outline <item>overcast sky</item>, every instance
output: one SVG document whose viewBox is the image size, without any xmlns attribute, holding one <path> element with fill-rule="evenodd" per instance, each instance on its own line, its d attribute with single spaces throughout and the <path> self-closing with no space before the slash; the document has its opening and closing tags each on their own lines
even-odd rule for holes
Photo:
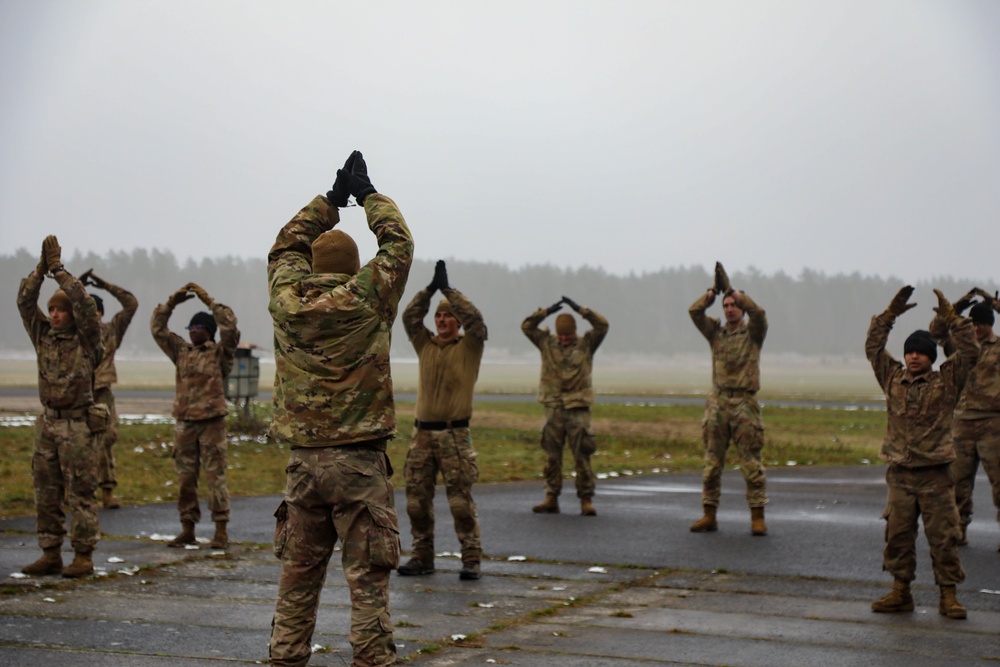
<svg viewBox="0 0 1000 667">
<path fill-rule="evenodd" d="M 23 246 L 35 253 L 47 233 L 57 234 L 66 252 L 162 248 L 185 257 L 264 257 L 281 226 L 316 194 L 325 193 L 350 150 L 363 150 L 375 188 L 397 201 L 415 237 L 417 257 L 602 268 L 617 274 L 724 262 L 729 270 L 857 272 L 914 281 L 942 275 L 1000 281 L 1000 2 L 951 0 L 603 2 L 566 1 L 438 2 L 0 0 L 0 240 L 4 254 Z M 376 249 L 358 208 L 343 211 L 344 225 L 368 256 Z"/>
</svg>

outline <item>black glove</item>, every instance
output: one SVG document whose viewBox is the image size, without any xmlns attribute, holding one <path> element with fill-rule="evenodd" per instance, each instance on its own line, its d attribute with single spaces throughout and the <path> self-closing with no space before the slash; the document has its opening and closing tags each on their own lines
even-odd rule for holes
<svg viewBox="0 0 1000 667">
<path fill-rule="evenodd" d="M 561 301 L 569 306 L 575 311 L 579 313 L 581 307 L 577 303 L 568 297 L 567 296 L 563 296 Z"/>
<path fill-rule="evenodd" d="M 561 300 L 547 308 L 546 313 L 548 316 L 558 311 L 562 308 L 563 301 Z"/>
<path fill-rule="evenodd" d="M 967 309 L 974 304 L 974 298 L 976 295 L 975 287 L 953 304 L 955 312 L 960 315 Z"/>
<path fill-rule="evenodd" d="M 887 312 L 896 317 L 915 307 L 917 304 L 910 304 L 908 302 L 914 291 L 914 287 L 908 285 L 900 289 L 887 308 Z"/>
<path fill-rule="evenodd" d="M 444 260 L 438 260 L 435 266 L 435 270 L 433 278 L 427 289 L 432 292 L 449 288 L 448 277 Z"/>
<path fill-rule="evenodd" d="M 351 193 L 349 187 L 350 174 L 356 157 L 361 154 L 357 151 L 353 151 L 345 162 L 343 169 L 338 169 L 336 179 L 331 189 L 327 194 L 327 199 L 338 208 L 347 206 L 348 198 Z"/>
<path fill-rule="evenodd" d="M 347 179 L 346 183 L 350 194 L 354 196 L 359 206 L 363 206 L 364 201 L 367 196 L 377 192 L 371 183 L 367 174 L 367 167 L 361 151 L 356 151 L 351 155 L 354 159 L 349 171 L 347 169 L 338 171 L 338 181 L 341 177 L 343 172 L 347 175 Z"/>
</svg>

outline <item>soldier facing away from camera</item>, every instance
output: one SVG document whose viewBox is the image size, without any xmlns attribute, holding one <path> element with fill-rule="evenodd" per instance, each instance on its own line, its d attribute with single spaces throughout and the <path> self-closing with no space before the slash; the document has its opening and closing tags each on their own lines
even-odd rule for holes
<svg viewBox="0 0 1000 667">
<path fill-rule="evenodd" d="M 308 664 L 321 593 L 337 539 L 342 543 L 341 561 L 351 600 L 350 640 L 355 667 L 395 664 L 396 652 L 389 606 L 389 577 L 399 561 L 399 530 L 386 443 L 397 434 L 390 362 L 391 331 L 412 261 L 413 239 L 399 210 L 391 199 L 375 192 L 361 152 L 351 154 L 326 197 L 317 196 L 283 227 L 268 255 L 268 277 L 275 346 L 274 416 L 270 432 L 272 439 L 291 448 L 284 499 L 277 510 L 274 549 L 282 564 L 269 648 L 271 666 L 300 667 Z M 340 222 L 338 207 L 346 207 L 349 194 L 365 209 L 368 225 L 378 241 L 377 255 L 362 267 L 356 243 L 348 234 L 332 228 Z"/>
<path fill-rule="evenodd" d="M 872 611 L 885 613 L 914 611 L 914 603 L 910 588 L 916 569 L 915 542 L 921 517 L 930 549 L 935 582 L 940 587 L 939 613 L 955 619 L 966 619 L 966 610 L 956 599 L 956 586 L 966 578 L 958 556 L 959 519 L 950 467 L 955 458 L 952 431 L 953 413 L 960 394 L 979 355 L 972 322 L 957 315 L 951 305 L 937 289 L 938 304 L 932 329 L 944 327 L 957 352 L 943 362 L 936 372 L 932 368 L 937 356 L 937 344 L 929 331 L 919 330 L 912 333 L 904 342 L 904 364 L 898 361 L 884 349 L 896 318 L 917 305 L 908 303 L 915 288 L 908 285 L 899 291 L 884 312 L 872 317 L 864 349 L 885 396 L 888 418 L 886 435 L 879 455 L 888 465 L 886 475 L 888 493 L 884 518 L 886 522 L 883 570 L 892 574 L 894 581 L 891 592 L 872 603 Z"/>
<path fill-rule="evenodd" d="M 121 503 L 114 497 L 114 490 L 117 486 L 116 463 L 113 449 L 119 434 L 119 424 L 112 387 L 117 381 L 115 355 L 138 306 L 138 302 L 132 293 L 97 276 L 91 268 L 79 277 L 83 285 L 89 285 L 108 292 L 117 299 L 122 308 L 109 322 L 101 321 L 101 331 L 104 348 L 104 357 L 95 370 L 94 393 L 95 403 L 107 405 L 109 413 L 109 426 L 99 437 L 99 484 L 103 494 L 102 502 L 105 509 L 118 509 Z M 101 318 L 105 315 L 103 299 L 98 295 L 91 293 Z"/>
<path fill-rule="evenodd" d="M 55 236 L 48 236 L 43 243 L 41 259 L 36 269 L 21 281 L 17 299 L 18 309 L 37 355 L 40 399 L 43 409 L 36 421 L 32 471 L 36 510 L 36 526 L 42 557 L 22 569 L 23 573 L 34 576 L 53 575 L 75 578 L 94 573 L 92 554 L 100 537 L 96 496 L 98 468 L 98 436 L 107 426 L 107 409 L 94 403 L 94 369 L 100 362 L 103 352 L 100 324 L 96 303 L 86 292 L 82 283 L 68 273 L 62 265 L 61 249 Z M 37 305 L 40 289 L 46 274 L 51 275 L 61 287 L 49 300 L 47 317 Z M 63 568 L 61 549 L 66 533 L 65 505 L 71 514 L 70 539 L 75 555 L 70 566 Z"/>
<path fill-rule="evenodd" d="M 413 537 L 412 558 L 398 569 L 400 575 L 421 575 L 434 573 L 434 496 L 436 480 L 439 470 L 444 481 L 456 532 L 461 545 L 461 580 L 479 580 L 482 550 L 476 505 L 472 497 L 472 486 L 478 479 L 477 455 L 472 442 L 469 424 L 472 413 L 473 393 L 487 336 L 487 330 L 480 312 L 464 294 L 450 286 L 445 261 L 437 261 L 432 282 L 424 289 L 418 292 L 403 313 L 404 327 L 419 359 L 419 384 L 416 402 L 416 421 L 405 464 L 407 509 Z M 435 309 L 435 336 L 424 324 L 432 296 L 438 289 L 444 296 Z"/>
<path fill-rule="evenodd" d="M 151 320 L 151 329 L 154 340 L 175 365 L 176 390 L 172 413 L 176 421 L 173 456 L 179 484 L 178 505 L 182 530 L 167 546 L 177 548 L 196 544 L 194 528 L 201 518 L 198 496 L 199 471 L 203 469 L 208 489 L 208 506 L 215 524 L 215 533 L 210 544 L 211 548 L 228 548 L 227 524 L 230 518 L 230 497 L 226 482 L 227 442 L 225 418 L 228 413 L 224 384 L 233 364 L 240 336 L 236 317 L 230 308 L 213 300 L 204 289 L 194 283 L 188 283 L 169 297 L 166 303 L 155 307 Z M 195 313 L 187 327 L 190 343 L 168 329 L 168 322 L 176 306 L 196 296 L 212 311 Z M 219 343 L 214 342 L 217 329 L 219 333 Z"/>
<path fill-rule="evenodd" d="M 594 401 L 592 381 L 593 356 L 608 333 L 609 327 L 607 320 L 594 310 L 581 306 L 564 295 L 561 300 L 547 308 L 540 308 L 525 319 L 521 325 L 522 331 L 541 352 L 541 374 L 538 399 L 545 407 L 545 424 L 542 432 L 541 445 L 546 457 L 543 473 L 545 478 L 545 499 L 531 510 L 536 513 L 559 513 L 558 497 L 561 492 L 563 479 L 562 464 L 564 445 L 567 440 L 574 459 L 576 475 L 576 489 L 583 516 L 597 516 L 592 500 L 596 485 L 590 457 L 596 450 L 596 441 L 591 425 L 590 407 Z M 582 336 L 578 336 L 576 319 L 570 313 L 562 313 L 556 318 L 554 334 L 538 326 L 545 318 L 561 309 L 563 304 L 568 305 L 590 323 L 593 328 Z"/>
<path fill-rule="evenodd" d="M 760 406 L 756 395 L 760 388 L 760 355 L 768 327 L 765 311 L 746 294 L 733 289 L 722 265 L 716 263 L 715 284 L 693 303 L 688 312 L 692 321 L 709 343 L 712 354 L 712 388 L 707 400 L 703 421 L 704 464 L 702 502 L 704 515 L 689 527 L 692 532 L 717 531 L 717 511 L 721 495 L 721 478 L 730 441 L 735 445 L 747 490 L 746 497 L 751 513 L 751 532 L 755 537 L 768 534 L 763 511 L 767 502 L 765 469 L 761 456 L 764 445 L 764 431 Z M 723 311 L 725 322 L 706 315 L 706 310 L 712 305 L 719 294 L 723 295 Z"/>
</svg>

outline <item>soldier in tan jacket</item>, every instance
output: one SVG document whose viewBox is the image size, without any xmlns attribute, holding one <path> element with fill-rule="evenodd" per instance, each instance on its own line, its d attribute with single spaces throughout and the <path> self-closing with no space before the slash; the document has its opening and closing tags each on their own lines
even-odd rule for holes
<svg viewBox="0 0 1000 667">
<path fill-rule="evenodd" d="M 107 322 L 101 322 L 101 330 L 104 347 L 104 357 L 95 371 L 94 389 L 95 393 L 95 403 L 107 405 L 110 420 L 107 430 L 101 434 L 99 448 L 100 459 L 99 472 L 99 484 L 103 494 L 102 502 L 105 509 L 118 509 L 121 503 L 114 497 L 114 490 L 117 485 L 116 463 L 113 449 L 119 435 L 119 424 L 112 387 L 117 381 L 115 362 L 115 355 L 138 306 L 138 302 L 132 293 L 106 281 L 94 274 L 92 270 L 88 270 L 79 278 L 84 285 L 90 285 L 108 292 L 118 300 L 122 308 Z M 105 312 L 102 298 L 97 295 L 91 294 L 97 306 L 99 314 L 103 319 Z"/>
<path fill-rule="evenodd" d="M 922 517 L 926 537 L 930 547 L 935 581 L 940 588 L 939 613 L 955 619 L 966 619 L 966 609 L 957 601 L 956 586 L 966 578 L 958 556 L 957 544 L 960 534 L 959 519 L 950 467 L 956 456 L 952 436 L 953 411 L 979 354 L 972 323 L 958 316 L 949 302 L 935 289 L 939 304 L 935 309 L 942 328 L 932 323 L 931 329 L 946 329 L 957 350 L 936 372 L 932 369 L 937 353 L 937 344 L 929 331 L 917 331 L 906 338 L 903 364 L 884 349 L 896 318 L 917 305 L 908 302 L 915 288 L 907 286 L 899 291 L 885 311 L 873 317 L 864 349 L 886 398 L 887 430 L 879 456 L 888 464 L 886 475 L 888 494 L 884 516 L 886 523 L 883 569 L 893 575 L 893 591 L 871 604 L 874 612 L 906 612 L 915 610 L 909 584 L 915 578 L 918 522 Z"/>
<path fill-rule="evenodd" d="M 213 300 L 204 289 L 190 282 L 171 295 L 167 302 L 156 307 L 151 318 L 151 329 L 154 340 L 176 366 L 176 387 L 173 414 L 176 421 L 173 457 L 179 482 L 178 505 L 182 530 L 167 546 L 179 548 L 196 543 L 194 528 L 201 515 L 198 498 L 199 469 L 204 471 L 208 490 L 208 506 L 215 524 L 215 534 L 209 546 L 222 549 L 229 547 L 227 527 L 230 516 L 230 501 L 226 478 L 227 438 L 225 420 L 228 411 L 224 388 L 224 383 L 232 367 L 240 336 L 236 317 L 230 308 Z M 175 306 L 196 296 L 212 311 L 195 313 L 188 326 L 190 343 L 168 329 L 168 322 Z M 217 328 L 220 335 L 219 343 L 214 342 Z"/>
<path fill-rule="evenodd" d="M 692 321 L 709 343 L 712 354 L 712 388 L 707 400 L 703 421 L 703 437 L 705 457 L 702 494 L 703 516 L 689 527 L 692 532 L 717 531 L 717 510 L 721 495 L 721 478 L 730 441 L 735 445 L 747 490 L 746 497 L 751 513 L 751 533 L 757 537 L 768 534 L 763 512 L 767 502 L 765 469 L 762 459 L 764 429 L 757 394 L 760 388 L 760 353 L 768 328 L 765 311 L 746 294 L 732 288 L 721 264 L 716 264 L 716 284 L 693 303 L 688 312 Z M 722 305 L 725 322 L 706 315 L 706 310 L 714 303 L 718 293 L 723 295 Z"/>
<path fill-rule="evenodd" d="M 592 500 L 595 490 L 595 478 L 590 460 L 596 449 L 596 441 L 591 426 L 590 407 L 594 400 L 592 381 L 593 356 L 607 334 L 609 327 L 607 320 L 598 313 L 564 296 L 560 301 L 547 308 L 539 308 L 522 322 L 522 331 L 540 351 L 542 364 L 538 399 L 545 407 L 545 422 L 540 443 L 546 456 L 544 471 L 546 496 L 543 502 L 532 508 L 534 513 L 559 513 L 558 501 L 563 481 L 562 464 L 564 444 L 567 440 L 574 459 L 576 475 L 576 489 L 583 516 L 596 516 Z M 557 316 L 555 335 L 538 326 L 546 317 L 560 310 L 563 304 L 568 305 L 591 324 L 592 329 L 579 337 L 575 318 L 566 312 Z"/>
<path fill-rule="evenodd" d="M 439 470 L 443 479 L 457 535 L 461 544 L 462 566 L 459 577 L 464 580 L 479 580 L 482 549 L 480 538 L 481 533 L 472 488 L 479 475 L 469 424 L 472 413 L 473 393 L 487 336 L 487 330 L 480 312 L 465 295 L 450 286 L 444 261 L 438 261 L 432 282 L 415 296 L 403 313 L 404 328 L 419 358 L 419 384 L 416 402 L 416 419 L 405 466 L 407 508 L 413 537 L 412 558 L 397 569 L 400 575 L 421 575 L 434 573 L 434 491 Z M 431 297 L 439 289 L 444 297 L 437 306 L 434 317 L 436 336 L 422 322 L 429 311 Z"/>
</svg>

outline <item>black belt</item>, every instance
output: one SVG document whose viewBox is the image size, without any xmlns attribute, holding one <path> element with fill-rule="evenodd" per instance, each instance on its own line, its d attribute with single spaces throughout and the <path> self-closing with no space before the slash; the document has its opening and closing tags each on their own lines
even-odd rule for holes
<svg viewBox="0 0 1000 667">
<path fill-rule="evenodd" d="M 718 388 L 718 392 L 721 394 L 725 394 L 731 398 L 735 396 L 747 395 L 752 396 L 756 395 L 756 390 L 743 389 L 737 388 Z"/>
<path fill-rule="evenodd" d="M 469 418 L 450 421 L 422 421 L 416 418 L 415 425 L 418 429 L 434 431 L 448 430 L 456 428 L 467 428 L 470 422 Z"/>
<path fill-rule="evenodd" d="M 81 419 L 86 417 L 88 412 L 88 407 L 72 409 L 57 409 L 45 407 L 44 412 L 46 416 L 55 419 Z"/>
</svg>

